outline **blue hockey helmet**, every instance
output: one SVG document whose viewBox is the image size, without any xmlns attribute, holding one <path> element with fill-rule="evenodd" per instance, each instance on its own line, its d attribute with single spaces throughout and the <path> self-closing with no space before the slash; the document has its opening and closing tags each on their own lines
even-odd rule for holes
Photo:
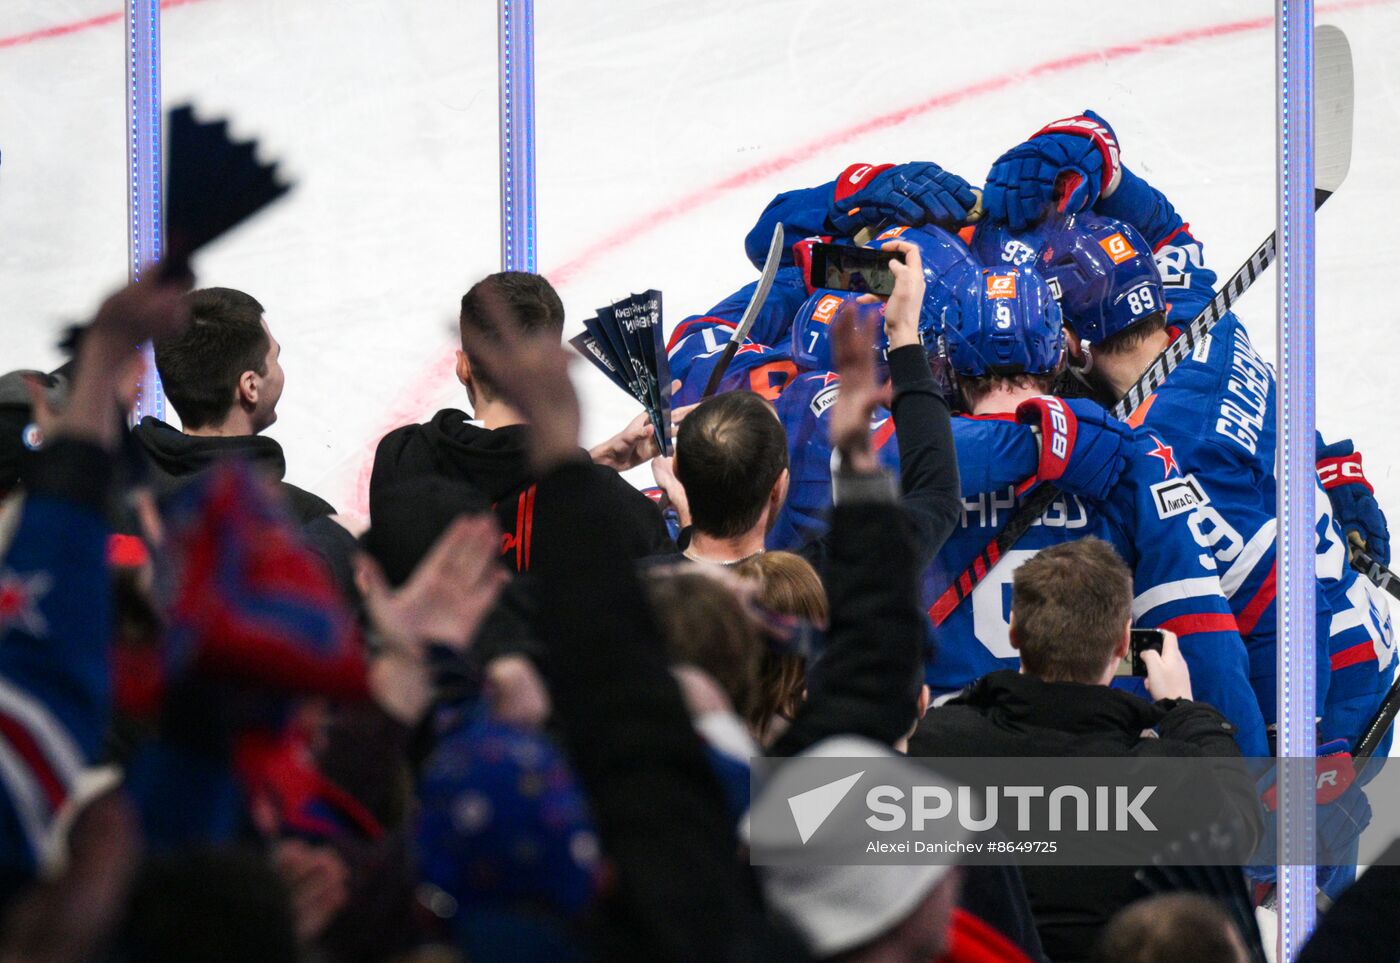
<svg viewBox="0 0 1400 963">
<path fill-rule="evenodd" d="M 1059 298 L 1066 324 L 1083 340 L 1096 344 L 1166 309 L 1165 293 L 1150 245 L 1134 227 L 1116 219 L 1087 212 L 1067 219 L 1050 236 L 1036 265 Z"/>
<path fill-rule="evenodd" d="M 975 228 L 970 243 L 971 251 L 979 264 L 988 267 L 1036 267 L 1040 256 L 1050 237 L 1059 226 L 1062 220 L 1057 214 L 1019 231 L 1013 231 L 1006 223 L 994 223 L 984 218 Z"/>
<path fill-rule="evenodd" d="M 925 279 L 925 294 L 919 325 L 920 338 L 927 352 L 935 354 L 946 316 L 960 305 L 959 295 L 976 275 L 976 266 L 966 247 L 955 235 L 933 224 L 916 228 L 897 227 L 887 230 L 871 242 L 871 247 L 880 248 L 885 242 L 897 239 L 911 243 L 919 248 Z M 791 346 L 793 362 L 802 370 L 831 370 L 830 325 L 843 303 L 856 301 L 857 293 L 818 288 L 798 310 L 791 329 Z M 883 366 L 889 344 L 882 326 L 876 336 L 877 363 Z"/>
<path fill-rule="evenodd" d="M 1043 374 L 1054 371 L 1064 354 L 1065 336 L 1061 311 L 1048 285 L 1032 267 L 984 267 L 975 284 L 965 289 L 961 311 L 949 313 L 949 323 L 942 337 L 950 368 L 960 376 Z"/>
</svg>

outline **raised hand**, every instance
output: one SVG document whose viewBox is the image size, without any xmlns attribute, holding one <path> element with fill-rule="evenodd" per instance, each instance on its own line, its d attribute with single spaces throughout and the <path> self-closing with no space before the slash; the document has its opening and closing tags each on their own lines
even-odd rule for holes
<svg viewBox="0 0 1400 963">
<path fill-rule="evenodd" d="M 389 587 L 377 563 L 364 554 L 357 559 L 357 581 L 373 624 L 387 643 L 411 653 L 420 653 L 429 642 L 465 651 L 509 576 L 498 562 L 500 533 L 492 515 L 459 517 L 440 537 L 403 586 L 396 590 Z"/>
<path fill-rule="evenodd" d="M 571 355 L 560 343 L 546 336 L 523 336 L 516 332 L 504 308 L 497 304 L 487 312 L 496 333 L 490 335 L 464 327 L 462 332 L 463 344 L 474 366 L 482 370 L 496 391 L 527 420 L 532 428 L 532 456 L 536 469 L 542 473 L 558 464 L 583 458 L 578 442 L 581 418 L 578 399 L 568 374 Z"/>
<path fill-rule="evenodd" d="M 834 362 L 841 377 L 840 389 L 830 415 L 829 432 L 833 447 L 840 452 L 845 470 L 860 473 L 872 473 L 879 469 L 870 439 L 870 420 L 877 406 L 890 403 L 889 385 L 878 386 L 875 375 L 874 348 L 876 319 L 874 312 L 862 311 L 858 305 L 847 304 L 840 309 L 832 323 L 832 346 Z"/>
</svg>

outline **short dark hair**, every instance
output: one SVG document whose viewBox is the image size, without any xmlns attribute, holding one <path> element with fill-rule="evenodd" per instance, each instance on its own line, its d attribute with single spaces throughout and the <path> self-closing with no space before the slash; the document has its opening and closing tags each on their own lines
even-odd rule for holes
<svg viewBox="0 0 1400 963">
<path fill-rule="evenodd" d="M 1097 963 L 1173 963 L 1188 959 L 1202 963 L 1244 963 L 1248 958 L 1242 939 L 1229 914 L 1215 901 L 1199 893 L 1179 892 L 1157 895 L 1131 903 L 1117 914 L 1103 930 L 1092 958 Z"/>
<path fill-rule="evenodd" d="M 155 343 L 155 360 L 165 394 L 186 428 L 198 428 L 221 422 L 234 404 L 238 380 L 246 370 L 266 375 L 266 359 L 271 343 L 262 321 L 264 308 L 256 299 L 241 291 L 225 288 L 208 288 L 189 293 L 185 298 L 190 314 L 190 324 L 181 334 Z"/>
<path fill-rule="evenodd" d="M 562 300 L 547 279 L 541 275 L 525 272 L 507 271 L 489 275 L 472 286 L 462 298 L 459 319 L 459 330 L 464 334 L 462 350 L 466 351 L 465 333 L 469 330 L 475 334 L 493 337 L 498 334 L 497 322 L 504 315 L 514 327 L 514 333 L 524 336 L 551 336 L 556 340 L 561 337 L 565 318 Z M 477 371 L 472 377 L 490 390 L 492 384 Z"/>
<path fill-rule="evenodd" d="M 772 406 L 758 394 L 746 390 L 724 393 L 697 406 L 680 425 L 676 441 L 675 473 L 686 493 L 695 529 L 716 537 L 734 537 L 748 532 L 758 522 L 771 491 L 788 465 L 787 435 Z"/>
<path fill-rule="evenodd" d="M 1019 374 L 1009 375 L 987 374 L 980 376 L 957 376 L 957 385 L 961 390 L 966 407 L 970 411 L 977 403 L 997 389 L 1020 390 L 1031 389 L 1043 394 L 1051 394 L 1066 364 L 1062 359 L 1051 372 L 1040 374 Z"/>
<path fill-rule="evenodd" d="M 1166 315 L 1162 312 L 1155 312 L 1127 328 L 1114 334 L 1092 347 L 1096 353 L 1107 355 L 1124 353 L 1133 349 L 1146 340 L 1155 333 L 1166 329 Z"/>
<path fill-rule="evenodd" d="M 1017 569 L 1013 577 L 1012 612 L 1021 661 L 1027 673 L 1045 681 L 1098 682 L 1132 615 L 1133 579 L 1128 568 L 1106 541 L 1093 537 L 1086 537 L 1043 549 Z"/>
</svg>

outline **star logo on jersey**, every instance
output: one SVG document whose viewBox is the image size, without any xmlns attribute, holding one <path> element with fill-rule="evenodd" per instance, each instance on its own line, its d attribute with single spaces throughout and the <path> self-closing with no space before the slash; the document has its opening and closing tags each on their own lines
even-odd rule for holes
<svg viewBox="0 0 1400 963">
<path fill-rule="evenodd" d="M 1158 458 L 1164 463 L 1164 478 L 1169 478 L 1179 467 L 1175 460 L 1173 448 L 1163 443 L 1156 435 L 1151 435 L 1152 439 L 1156 444 L 1156 448 L 1147 452 L 1149 456 Z"/>
<path fill-rule="evenodd" d="M 765 346 L 751 342 L 747 342 L 736 350 L 735 357 L 748 353 L 761 353 L 765 350 Z"/>
<path fill-rule="evenodd" d="M 16 626 L 35 636 L 47 635 L 47 623 L 38 607 L 38 602 L 50 589 L 52 581 L 47 573 L 41 572 L 26 576 L 6 570 L 0 572 L 0 635 L 12 626 Z"/>
<path fill-rule="evenodd" d="M 821 387 L 825 388 L 834 383 L 839 382 L 840 378 L 839 373 L 828 371 L 821 375 Z"/>
</svg>

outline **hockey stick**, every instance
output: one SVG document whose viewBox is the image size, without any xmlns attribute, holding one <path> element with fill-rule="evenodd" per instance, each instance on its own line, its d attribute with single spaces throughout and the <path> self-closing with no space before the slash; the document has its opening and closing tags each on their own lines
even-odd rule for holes
<svg viewBox="0 0 1400 963">
<path fill-rule="evenodd" d="M 1376 585 L 1394 597 L 1400 600 L 1400 582 L 1395 573 L 1368 553 L 1356 540 L 1352 540 L 1349 545 L 1351 563 L 1354 569 L 1365 576 Z"/>
<path fill-rule="evenodd" d="M 701 396 L 702 401 L 713 396 L 739 347 L 745 342 L 766 300 L 778 271 L 784 244 L 784 232 L 782 224 L 778 222 L 774 230 L 759 282 L 739 322 L 711 374 Z"/>
<path fill-rule="evenodd" d="M 1352 135 L 1353 74 L 1349 44 L 1340 29 L 1327 25 L 1316 29 L 1315 58 L 1318 65 L 1315 102 L 1316 187 L 1315 208 L 1321 206 L 1340 186 L 1349 169 Z M 1112 409 L 1113 416 L 1123 421 L 1163 384 L 1170 373 L 1183 361 L 1277 257 L 1276 234 L 1272 234 L 1216 293 L 1203 310 L 1185 328 L 1179 337 L 1164 349 Z M 1003 529 L 937 599 L 927 612 L 937 627 L 965 600 L 1012 546 L 1040 517 L 1061 493 L 1051 484 L 1036 488 Z"/>
</svg>

